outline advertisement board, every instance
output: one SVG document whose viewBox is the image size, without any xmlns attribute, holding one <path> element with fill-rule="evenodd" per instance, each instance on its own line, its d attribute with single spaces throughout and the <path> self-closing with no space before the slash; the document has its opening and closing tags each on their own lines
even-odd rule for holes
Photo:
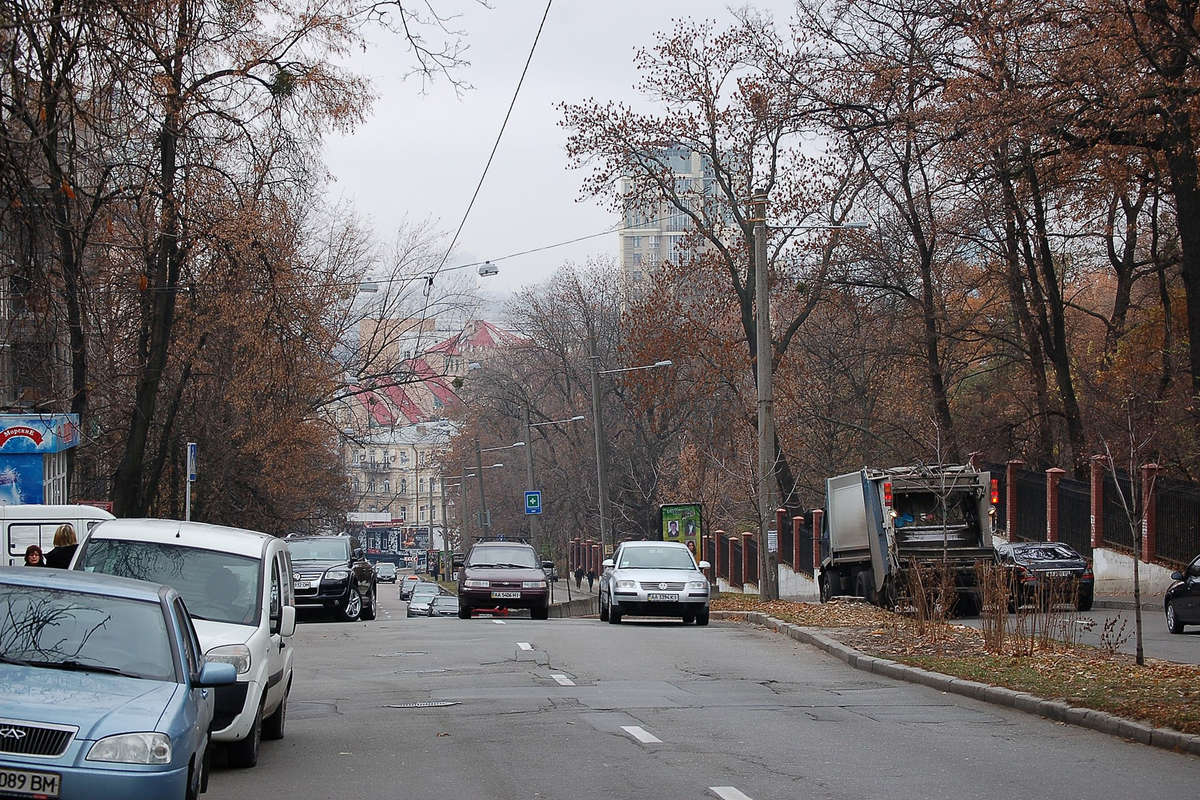
<svg viewBox="0 0 1200 800">
<path fill-rule="evenodd" d="M 697 561 L 702 560 L 701 547 L 702 527 L 702 506 L 698 503 L 688 503 L 684 504 L 670 504 L 660 506 L 660 532 L 662 541 L 672 541 L 685 543 L 692 552 Z"/>
</svg>

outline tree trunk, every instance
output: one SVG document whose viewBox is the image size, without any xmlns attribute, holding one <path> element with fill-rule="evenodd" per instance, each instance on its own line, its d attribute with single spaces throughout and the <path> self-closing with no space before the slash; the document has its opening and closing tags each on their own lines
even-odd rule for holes
<svg viewBox="0 0 1200 800">
<path fill-rule="evenodd" d="M 1175 201 L 1177 225 L 1180 240 L 1181 258 L 1181 272 L 1185 289 L 1189 345 L 1189 363 L 1191 375 L 1192 396 L 1200 396 L 1200 188 L 1198 182 L 1196 158 L 1193 149 L 1177 147 L 1168 157 L 1172 193 Z M 1184 140 L 1190 142 L 1191 136 L 1187 135 Z"/>
</svg>

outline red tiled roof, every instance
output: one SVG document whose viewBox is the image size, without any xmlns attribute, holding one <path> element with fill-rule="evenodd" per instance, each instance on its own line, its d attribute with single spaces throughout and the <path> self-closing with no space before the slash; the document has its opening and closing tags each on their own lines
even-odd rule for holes
<svg viewBox="0 0 1200 800">
<path fill-rule="evenodd" d="M 393 425 L 396 419 L 387 403 L 374 391 L 366 390 L 356 386 L 351 388 L 357 393 L 357 399 L 365 405 L 373 421 L 379 425 Z"/>
<path fill-rule="evenodd" d="M 430 352 L 444 353 L 448 355 L 461 355 L 464 351 L 485 350 L 518 343 L 523 340 L 518 336 L 484 320 L 472 320 L 465 325 L 463 331 L 430 348 Z"/>
<path fill-rule="evenodd" d="M 413 372 L 415 376 L 422 380 L 427 389 L 446 407 L 459 403 L 459 398 L 442 377 L 437 375 L 423 358 L 415 358 L 406 363 Z"/>
<path fill-rule="evenodd" d="M 397 385 L 387 385 L 383 390 L 385 394 L 398 410 L 412 423 L 423 421 L 425 417 L 421 410 L 404 389 Z"/>
</svg>

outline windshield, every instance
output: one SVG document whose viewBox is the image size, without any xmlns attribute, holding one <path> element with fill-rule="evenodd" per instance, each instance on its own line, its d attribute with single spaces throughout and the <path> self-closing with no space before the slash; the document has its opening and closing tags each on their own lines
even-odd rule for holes
<svg viewBox="0 0 1200 800">
<path fill-rule="evenodd" d="M 386 575 L 395 574 L 396 570 L 395 566 L 391 564 L 380 564 L 378 568 L 378 572 L 382 575 Z"/>
<path fill-rule="evenodd" d="M 306 539 L 288 541 L 287 546 L 293 561 L 323 560 L 328 561 L 340 561 L 349 560 L 349 539 L 338 539 Z"/>
<path fill-rule="evenodd" d="M 181 594 L 193 618 L 236 624 L 258 625 L 261 611 L 260 579 L 261 567 L 260 559 L 221 552 L 155 542 L 142 542 L 92 538 L 86 543 L 84 552 L 76 564 L 76 569 L 123 576 L 171 586 Z"/>
<path fill-rule="evenodd" d="M 431 602 L 432 605 L 440 607 L 457 607 L 459 602 L 457 597 L 448 595 L 434 597 Z"/>
<path fill-rule="evenodd" d="M 440 593 L 440 587 L 434 584 L 426 582 L 422 582 L 415 585 L 412 589 L 413 596 L 416 596 L 425 594 L 436 595 Z"/>
<path fill-rule="evenodd" d="M 684 548 L 672 546 L 648 546 L 644 547 L 622 547 L 618 568 L 639 568 L 684 569 L 691 570 L 697 568 L 688 550 Z"/>
<path fill-rule="evenodd" d="M 96 594 L 20 586 L 0 585 L 0 618 L 5 622 L 0 628 L 0 660 L 66 670 L 109 672 L 162 681 L 176 681 L 176 673 L 162 608 L 157 602 L 126 599 Z"/>
<path fill-rule="evenodd" d="M 498 545 L 489 545 L 485 547 L 477 547 L 472 550 L 467 566 L 479 567 L 498 566 L 529 568 L 539 568 L 539 563 L 531 547 L 514 545 L 510 546 Z"/>
<path fill-rule="evenodd" d="M 1023 547 L 1016 550 L 1017 556 L 1022 559 L 1034 561 L 1077 560 L 1083 558 L 1072 549 L 1063 545 L 1044 545 L 1036 547 Z"/>
</svg>

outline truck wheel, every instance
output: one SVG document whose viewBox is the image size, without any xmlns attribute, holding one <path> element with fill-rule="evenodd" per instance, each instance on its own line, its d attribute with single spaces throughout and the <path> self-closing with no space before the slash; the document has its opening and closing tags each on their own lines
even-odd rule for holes
<svg viewBox="0 0 1200 800">
<path fill-rule="evenodd" d="M 828 598 L 830 599 L 843 594 L 841 576 L 839 572 L 835 571 L 830 571 L 826 582 Z"/>
<path fill-rule="evenodd" d="M 858 596 L 864 598 L 868 603 L 875 604 L 875 594 L 873 577 L 873 573 L 869 570 L 858 573 L 856 580 L 855 593 Z"/>
</svg>

